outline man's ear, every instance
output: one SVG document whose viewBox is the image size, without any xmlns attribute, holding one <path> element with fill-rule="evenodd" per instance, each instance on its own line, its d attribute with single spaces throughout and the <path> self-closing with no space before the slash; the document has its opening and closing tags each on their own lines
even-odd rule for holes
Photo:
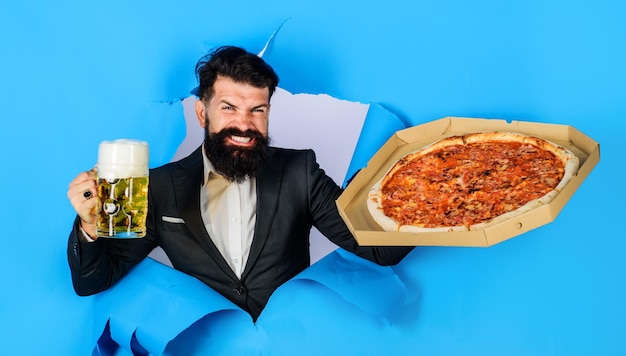
<svg viewBox="0 0 626 356">
<path fill-rule="evenodd" d="M 206 121 L 206 111 L 207 109 L 205 104 L 202 100 L 198 99 L 199 100 L 196 100 L 194 108 L 196 116 L 198 120 L 201 127 L 205 129 Z"/>
</svg>

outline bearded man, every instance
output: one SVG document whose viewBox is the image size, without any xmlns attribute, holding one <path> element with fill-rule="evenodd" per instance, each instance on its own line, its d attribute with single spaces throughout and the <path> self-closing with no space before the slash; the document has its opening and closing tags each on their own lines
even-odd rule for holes
<svg viewBox="0 0 626 356">
<path fill-rule="evenodd" d="M 256 320 L 273 292 L 280 286 L 310 265 L 309 246 L 310 229 L 314 226 L 331 241 L 340 247 L 382 265 L 396 264 L 410 251 L 410 247 L 363 247 L 358 245 L 338 213 L 335 202 L 342 190 L 319 166 L 312 150 L 294 150 L 269 146 L 268 125 L 271 97 L 278 84 L 278 76 L 263 59 L 238 47 L 227 46 L 219 48 L 197 62 L 196 72 L 199 82 L 195 112 L 201 126 L 205 131 L 205 142 L 186 158 L 151 170 L 148 197 L 147 235 L 143 238 L 131 239 L 97 238 L 95 231 L 96 171 L 81 172 L 69 185 L 68 197 L 77 214 L 68 242 L 68 259 L 75 291 L 79 295 L 90 295 L 107 289 L 158 246 L 162 248 L 174 268 L 197 278 L 223 295 L 248 313 Z"/>
</svg>

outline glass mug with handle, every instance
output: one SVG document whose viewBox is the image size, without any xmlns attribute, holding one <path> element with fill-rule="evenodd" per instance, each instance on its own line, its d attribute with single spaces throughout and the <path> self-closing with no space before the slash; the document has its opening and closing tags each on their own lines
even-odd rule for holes
<svg viewBox="0 0 626 356">
<path fill-rule="evenodd" d="M 120 139 L 112 141 L 104 141 L 100 143 L 98 152 L 97 175 L 96 233 L 98 237 L 123 238 L 140 238 L 146 235 L 146 220 L 148 209 L 148 186 L 149 182 L 148 171 L 149 151 L 148 144 L 143 141 L 127 139 Z"/>
</svg>

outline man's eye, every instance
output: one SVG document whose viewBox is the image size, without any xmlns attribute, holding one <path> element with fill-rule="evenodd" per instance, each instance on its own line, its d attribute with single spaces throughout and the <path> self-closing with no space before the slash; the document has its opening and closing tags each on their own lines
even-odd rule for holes
<svg viewBox="0 0 626 356">
<path fill-rule="evenodd" d="M 232 110 L 235 109 L 231 106 L 223 106 L 222 109 L 225 110 Z"/>
<path fill-rule="evenodd" d="M 266 110 L 263 108 L 257 108 L 252 110 L 254 111 L 252 112 L 261 113 L 265 113 Z"/>
</svg>

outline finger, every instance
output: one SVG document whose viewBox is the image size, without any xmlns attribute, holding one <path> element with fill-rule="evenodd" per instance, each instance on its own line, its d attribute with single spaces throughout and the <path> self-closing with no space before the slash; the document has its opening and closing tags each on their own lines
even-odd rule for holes
<svg viewBox="0 0 626 356">
<path fill-rule="evenodd" d="M 69 185 L 68 190 L 73 190 L 80 186 L 85 184 L 87 182 L 91 181 L 95 181 L 87 172 L 83 172 L 78 175 L 71 181 Z"/>
<path fill-rule="evenodd" d="M 97 178 L 97 170 L 95 166 L 94 168 L 90 169 L 92 170 L 82 172 L 75 177 L 70 183 L 69 185 L 70 189 L 74 186 L 78 185 L 84 182 L 90 180 L 94 180 L 94 182 Z"/>
<path fill-rule="evenodd" d="M 87 173 L 90 179 L 97 179 L 97 166 L 94 166 L 91 170 L 87 171 Z"/>
<path fill-rule="evenodd" d="M 84 223 L 93 224 L 95 221 L 95 212 L 96 208 L 97 200 L 93 198 L 86 199 L 82 195 L 78 195 L 73 197 L 70 201 L 76 212 Z"/>
<path fill-rule="evenodd" d="M 79 174 L 68 190 L 67 195 L 70 202 L 76 212 L 84 222 L 92 224 L 95 220 L 94 216 L 97 198 L 96 200 L 97 188 L 95 179 L 84 179 L 91 174 L 87 172 L 84 172 Z"/>
<path fill-rule="evenodd" d="M 96 198 L 95 188 L 88 188 L 81 191 L 77 191 L 76 193 L 68 193 L 69 198 L 70 202 L 77 211 L 81 210 L 95 206 L 96 202 L 95 196 Z"/>
<path fill-rule="evenodd" d="M 95 187 L 97 177 L 95 167 L 91 170 L 82 172 L 75 177 L 70 183 L 68 189 L 68 198 L 72 199 L 72 196 L 77 195 L 79 191 L 83 192 L 86 190 L 90 190 L 93 195 L 96 192 L 91 188 Z"/>
<path fill-rule="evenodd" d="M 94 197 L 97 193 L 97 188 L 96 181 L 92 179 L 88 179 L 80 182 L 81 183 L 76 183 L 70 186 L 68 190 L 67 195 L 70 201 L 88 200 Z"/>
</svg>

